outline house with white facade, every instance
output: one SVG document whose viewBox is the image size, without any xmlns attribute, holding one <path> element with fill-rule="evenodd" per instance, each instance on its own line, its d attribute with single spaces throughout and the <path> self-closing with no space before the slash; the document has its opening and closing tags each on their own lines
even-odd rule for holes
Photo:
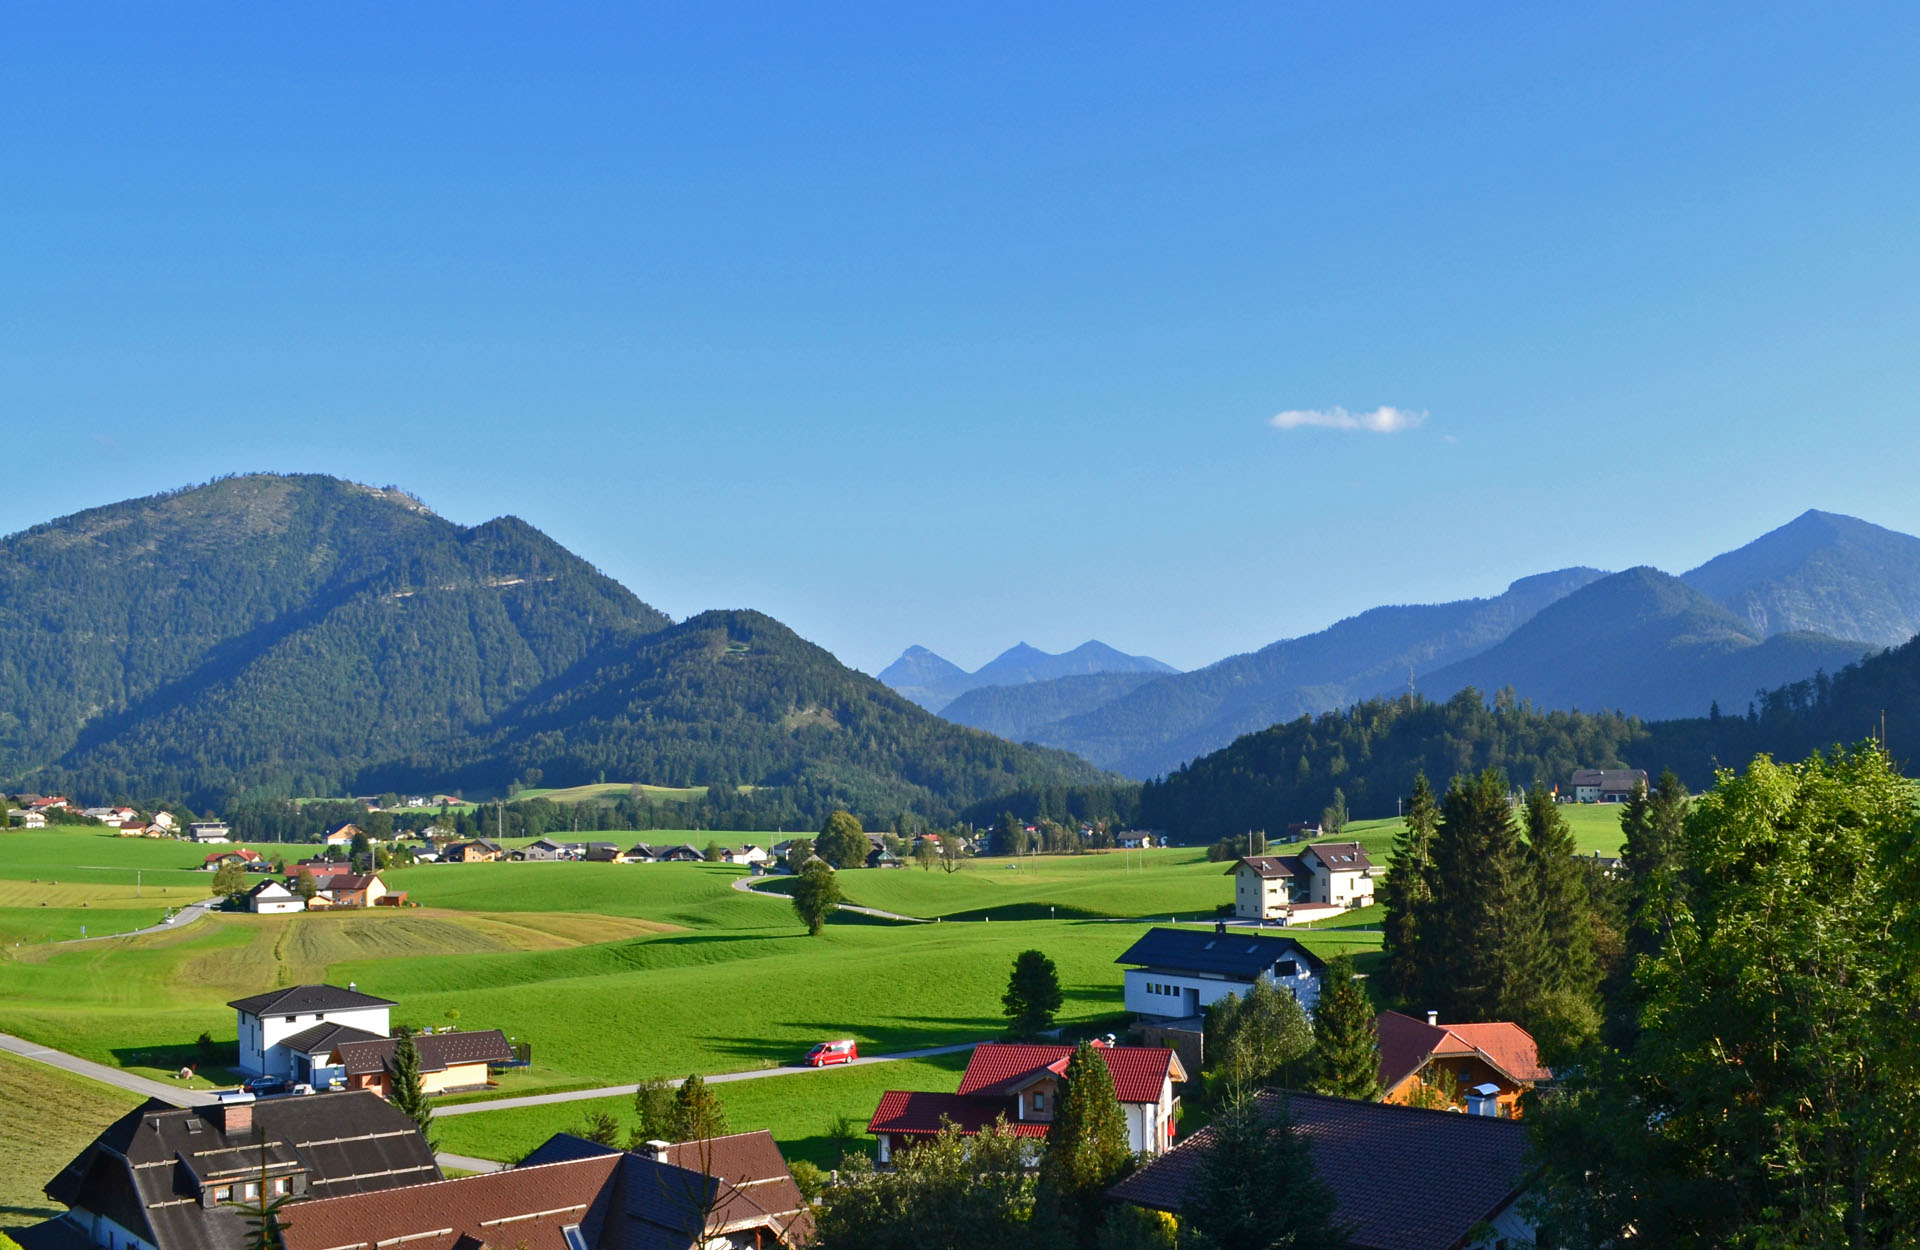
<svg viewBox="0 0 1920 1250">
<path fill-rule="evenodd" d="M 1228 872 L 1235 877 L 1235 914 L 1242 919 L 1286 921 L 1301 905 L 1346 910 L 1370 905 L 1374 901 L 1376 870 L 1363 848 L 1355 842 L 1313 844 L 1292 855 L 1269 855 L 1241 857 Z"/>
<path fill-rule="evenodd" d="M 948 1123 L 971 1135 L 1003 1119 L 1016 1136 L 1044 1140 L 1053 1120 L 1067 1067 L 1076 1048 L 1059 1044 L 984 1043 L 975 1047 L 958 1091 L 953 1094 L 889 1090 L 882 1097 L 868 1128 L 879 1140 L 878 1162 L 887 1165 L 900 1150 L 938 1135 Z M 1128 1126 L 1130 1150 L 1154 1156 L 1171 1147 L 1179 1104 L 1172 1087 L 1188 1078 L 1176 1052 L 1165 1047 L 1115 1046 L 1094 1042 L 1106 1065 Z"/>
<path fill-rule="evenodd" d="M 228 843 L 231 839 L 229 826 L 221 821 L 191 822 L 188 829 L 189 836 L 195 843 L 212 844 Z"/>
<path fill-rule="evenodd" d="M 1293 939 L 1218 925 L 1211 931 L 1157 927 L 1149 931 L 1115 961 L 1129 966 L 1123 977 L 1125 1010 L 1150 1019 L 1181 1020 L 1197 1017 L 1212 1003 L 1242 994 L 1263 976 L 1292 994 L 1310 1014 L 1315 1008 L 1326 969 L 1325 963 Z"/>
<path fill-rule="evenodd" d="M 258 914 L 281 914 L 306 910 L 306 900 L 296 891 L 278 881 L 268 880 L 254 887 L 245 897 L 248 910 Z"/>
<path fill-rule="evenodd" d="M 375 1037 L 388 1037 L 391 1001 L 360 993 L 352 983 L 346 989 L 328 985 L 307 985 L 278 989 L 229 1003 L 238 1013 L 238 1068 L 248 1075 L 292 1076 L 295 1071 L 294 1051 L 285 1043 L 319 1025 L 342 1025 Z"/>
<path fill-rule="evenodd" d="M 1570 787 L 1574 801 L 1580 803 L 1623 803 L 1629 798 L 1635 786 L 1645 787 L 1649 784 L 1647 771 L 1638 769 L 1583 769 L 1573 772 Z"/>
</svg>

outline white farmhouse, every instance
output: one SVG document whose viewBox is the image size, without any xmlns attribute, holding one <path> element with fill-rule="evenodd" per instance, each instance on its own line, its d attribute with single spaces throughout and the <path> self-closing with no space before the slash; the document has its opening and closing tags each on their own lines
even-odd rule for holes
<svg viewBox="0 0 1920 1250">
<path fill-rule="evenodd" d="M 1127 1012 L 1169 1020 L 1196 1018 L 1208 1005 L 1243 993 L 1264 976 L 1292 994 L 1310 1014 L 1316 1006 L 1326 964 L 1293 939 L 1244 930 L 1229 930 L 1219 923 L 1212 932 L 1154 927 L 1115 961 L 1130 966 L 1124 974 L 1124 1002 Z"/>
<path fill-rule="evenodd" d="M 1347 909 L 1369 906 L 1374 900 L 1375 869 L 1363 848 L 1356 842 L 1312 844 L 1296 855 L 1266 855 L 1240 858 L 1228 872 L 1236 878 L 1235 913 L 1239 918 L 1261 920 L 1286 919 L 1295 905 L 1307 904 Z"/>
<path fill-rule="evenodd" d="M 246 896 L 248 909 L 259 914 L 281 914 L 306 910 L 306 901 L 295 891 L 278 881 L 268 880 L 254 887 Z"/>
<path fill-rule="evenodd" d="M 388 1036 L 391 1001 L 360 993 L 351 983 L 347 989 L 326 985 L 307 985 L 280 989 L 230 1002 L 238 1015 L 238 1068 L 249 1075 L 292 1076 L 295 1070 L 294 1056 L 285 1042 L 320 1024 L 340 1025 L 378 1037 Z"/>
</svg>

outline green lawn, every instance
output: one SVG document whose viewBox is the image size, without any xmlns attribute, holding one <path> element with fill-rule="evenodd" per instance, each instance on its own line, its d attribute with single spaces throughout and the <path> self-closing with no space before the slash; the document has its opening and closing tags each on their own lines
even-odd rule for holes
<svg viewBox="0 0 1920 1250">
<path fill-rule="evenodd" d="M 957 1088 L 969 1054 L 963 1053 L 859 1067 L 810 1071 L 715 1085 L 731 1130 L 770 1129 L 789 1160 L 805 1158 L 827 1169 L 837 1164 L 845 1146 L 834 1138 L 835 1118 L 844 1115 L 859 1138 L 855 1148 L 872 1146 L 863 1133 L 883 1091 L 894 1089 L 951 1092 Z M 578 1131 L 590 1113 L 603 1112 L 618 1118 L 622 1143 L 636 1125 L 631 1098 L 625 1096 L 439 1118 L 434 1121 L 434 1134 L 443 1149 L 457 1154 L 507 1161 L 517 1160 L 556 1133 Z"/>
<path fill-rule="evenodd" d="M 4 1106 L 6 1131 L 0 1134 L 0 1228 L 18 1227 L 63 1214 L 65 1209 L 47 1200 L 41 1188 L 111 1122 L 144 1101 L 136 1095 L 5 1053 L 0 1053 L 0 1106 Z"/>
</svg>

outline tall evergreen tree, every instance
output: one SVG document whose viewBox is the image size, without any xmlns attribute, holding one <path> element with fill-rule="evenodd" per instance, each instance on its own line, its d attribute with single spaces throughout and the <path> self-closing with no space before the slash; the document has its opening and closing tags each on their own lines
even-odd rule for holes
<svg viewBox="0 0 1920 1250">
<path fill-rule="evenodd" d="M 1435 796 L 1424 772 L 1417 774 L 1400 831 L 1396 836 L 1387 874 L 1379 889 L 1379 900 L 1386 911 L 1382 945 L 1387 958 L 1387 987 L 1398 1000 L 1417 1009 L 1428 999 L 1427 987 L 1434 979 L 1429 970 L 1435 946 L 1422 940 L 1424 927 L 1431 921 L 1435 889 L 1434 847 L 1438 814 Z"/>
<path fill-rule="evenodd" d="M 1330 961 L 1315 1011 L 1312 1089 L 1316 1093 L 1345 1098 L 1368 1100 L 1379 1097 L 1379 1054 L 1373 1006 L 1354 973 L 1351 958 L 1343 954 Z"/>
<path fill-rule="evenodd" d="M 1492 767 L 1471 778 L 1455 777 L 1444 801 L 1436 850 L 1436 914 L 1452 976 L 1432 990 L 1440 1008 L 1456 1019 L 1468 1021 L 1513 1020 L 1529 1022 L 1548 989 L 1548 954 L 1537 889 L 1509 798 L 1506 777 Z"/>
<path fill-rule="evenodd" d="M 1182 1206 L 1182 1250 L 1281 1250 L 1346 1247 L 1349 1243 L 1344 1231 L 1335 1224 L 1336 1199 L 1318 1175 L 1306 1142 L 1294 1129 L 1283 1095 L 1271 1094 L 1235 1099 L 1210 1126 L 1212 1141 L 1196 1167 Z"/>
<path fill-rule="evenodd" d="M 1037 1037 L 1051 1027 L 1055 1016 L 1064 1001 L 1056 966 L 1041 950 L 1026 950 L 1017 956 L 1010 975 L 1008 988 L 1002 999 L 1004 1011 L 1016 1036 L 1026 1038 Z"/>
<path fill-rule="evenodd" d="M 1662 946 L 1672 926 L 1676 909 L 1683 901 L 1680 891 L 1680 855 L 1690 795 L 1669 769 L 1662 772 L 1650 793 L 1637 786 L 1622 817 L 1624 840 L 1621 858 L 1629 894 L 1628 950 L 1631 957 L 1653 954 Z"/>
<path fill-rule="evenodd" d="M 395 1052 L 391 1102 L 413 1121 L 421 1134 L 433 1145 L 430 1133 L 432 1118 L 431 1102 L 423 1090 L 420 1072 L 420 1057 L 410 1029 L 403 1028 Z"/>
<path fill-rule="evenodd" d="M 1039 1167 L 1035 1219 L 1050 1228 L 1058 1243 L 1091 1247 L 1095 1244 L 1106 1206 L 1105 1191 L 1127 1171 L 1131 1156 L 1128 1128 L 1106 1063 L 1098 1049 L 1083 1041 L 1070 1058 Z"/>
<path fill-rule="evenodd" d="M 1528 849 L 1548 944 L 1548 969 L 1552 988 L 1590 999 L 1596 986 L 1592 915 L 1585 866 L 1579 863 L 1574 835 L 1551 793 L 1538 783 L 1529 792 L 1526 803 Z"/>
</svg>

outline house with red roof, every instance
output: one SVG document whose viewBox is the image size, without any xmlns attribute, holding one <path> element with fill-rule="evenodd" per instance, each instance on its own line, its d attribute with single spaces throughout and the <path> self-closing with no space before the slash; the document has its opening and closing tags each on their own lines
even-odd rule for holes
<svg viewBox="0 0 1920 1250">
<path fill-rule="evenodd" d="M 888 1091 L 883 1096 L 867 1130 L 878 1139 L 878 1162 L 888 1164 L 895 1152 L 939 1134 L 948 1122 L 967 1134 L 975 1134 L 1001 1120 L 1018 1136 L 1044 1140 L 1049 1130 L 1074 1046 L 1058 1044 L 983 1043 L 975 1048 L 957 1092 L 949 1094 L 914 1091 Z M 1097 1042 L 1128 1125 L 1130 1150 L 1155 1155 L 1171 1147 L 1179 1102 L 1172 1087 L 1188 1078 L 1175 1051 L 1160 1047 L 1109 1045 Z"/>
<path fill-rule="evenodd" d="M 1462 1109 L 1483 1115 L 1518 1118 L 1522 1093 L 1551 1078 L 1551 1072 L 1540 1063 L 1534 1038 L 1512 1021 L 1440 1025 L 1434 1012 L 1424 1022 L 1390 1010 L 1377 1015 L 1375 1025 L 1380 1057 L 1380 1082 L 1385 1102 L 1407 1104 L 1424 1085 L 1431 1087 L 1443 1072 L 1458 1086 Z"/>
</svg>

